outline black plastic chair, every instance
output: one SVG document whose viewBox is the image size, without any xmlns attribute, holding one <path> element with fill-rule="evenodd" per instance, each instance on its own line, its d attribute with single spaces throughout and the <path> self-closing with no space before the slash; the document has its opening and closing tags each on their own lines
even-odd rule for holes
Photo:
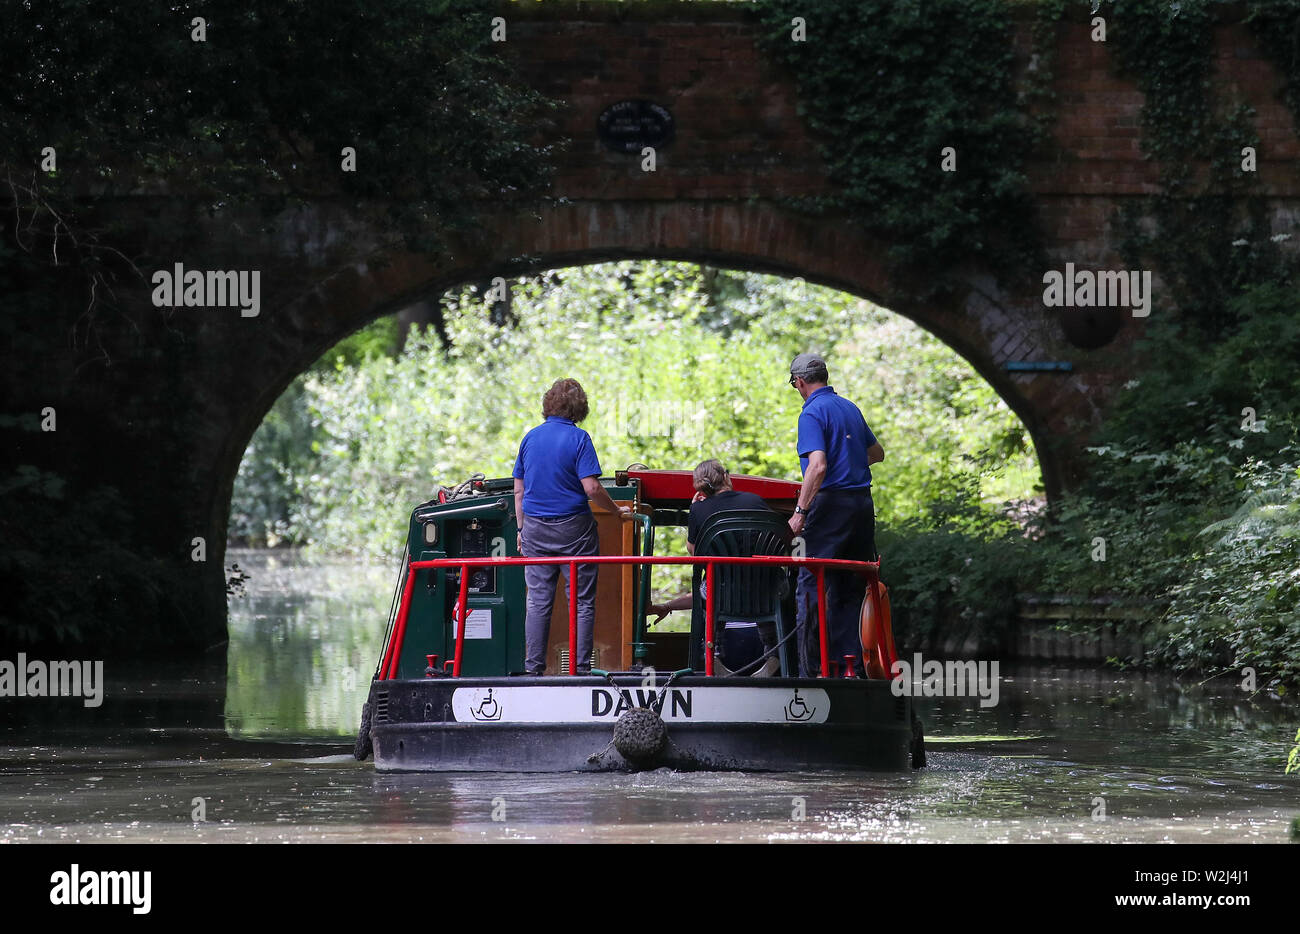
<svg viewBox="0 0 1300 934">
<path fill-rule="evenodd" d="M 787 622 L 784 602 L 790 591 L 789 567 L 718 564 L 714 571 L 715 642 L 720 638 L 720 626 L 731 620 L 775 623 L 781 676 L 788 676 L 791 670 L 786 642 Z M 791 532 L 786 518 L 769 510 L 739 509 L 719 512 L 710 517 L 701 529 L 694 556 L 753 556 L 772 555 L 788 557 L 791 553 Z M 704 631 L 705 602 L 702 585 L 705 579 L 705 566 L 696 565 L 693 576 L 692 634 L 689 665 L 698 671 L 704 668 Z"/>
</svg>

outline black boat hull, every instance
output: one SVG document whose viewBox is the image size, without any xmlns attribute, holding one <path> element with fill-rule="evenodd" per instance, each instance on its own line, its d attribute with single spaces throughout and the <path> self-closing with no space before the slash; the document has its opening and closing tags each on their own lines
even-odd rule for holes
<svg viewBox="0 0 1300 934">
<path fill-rule="evenodd" d="M 438 678 L 378 681 L 372 686 L 369 731 L 378 771 L 604 771 L 662 767 L 689 770 L 791 771 L 833 769 L 901 771 L 916 761 L 910 698 L 893 695 L 890 682 L 859 679 L 781 679 L 681 677 L 664 689 L 665 676 L 652 683 L 636 675 L 616 675 L 611 681 L 601 677 Z M 667 742 L 656 756 L 630 760 L 613 743 L 615 724 L 630 710 L 640 707 L 654 708 L 667 732 Z"/>
</svg>

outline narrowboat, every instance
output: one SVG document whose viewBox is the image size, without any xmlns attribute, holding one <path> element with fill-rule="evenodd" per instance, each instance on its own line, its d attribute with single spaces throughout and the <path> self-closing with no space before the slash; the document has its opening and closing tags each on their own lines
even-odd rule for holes
<svg viewBox="0 0 1300 934">
<path fill-rule="evenodd" d="M 733 489 L 760 494 L 770 510 L 719 511 L 700 529 L 694 557 L 654 554 L 656 531 L 686 524 L 693 491 L 690 471 L 632 468 L 600 481 L 615 502 L 631 508 L 631 516 L 596 511 L 600 540 L 599 566 L 594 643 L 589 674 L 577 674 L 576 604 L 559 576 L 544 674 L 524 674 L 525 564 L 543 562 L 571 564 L 568 558 L 523 558 L 517 551 L 512 479 L 473 478 L 418 506 L 410 514 L 404 555 L 381 653 L 363 710 L 355 753 L 382 771 L 590 771 L 650 769 L 777 771 L 836 769 L 893 770 L 924 766 L 924 740 L 909 698 L 892 691 L 889 673 L 896 656 L 878 563 L 809 559 L 792 552 L 787 523 L 800 489 L 794 481 L 732 475 Z M 819 677 L 798 677 L 793 590 L 795 573 L 805 566 L 822 582 L 826 572 L 860 573 L 869 581 L 862 611 L 863 655 L 829 659 L 821 585 L 815 621 L 821 653 Z M 694 595 L 689 632 L 669 632 L 647 624 L 653 567 L 691 565 Z M 765 652 L 754 630 L 761 622 L 777 633 Z"/>
</svg>

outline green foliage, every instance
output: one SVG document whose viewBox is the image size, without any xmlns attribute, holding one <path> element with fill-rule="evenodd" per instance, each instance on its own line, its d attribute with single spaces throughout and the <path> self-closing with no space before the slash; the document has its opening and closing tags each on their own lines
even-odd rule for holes
<svg viewBox="0 0 1300 934">
<path fill-rule="evenodd" d="M 401 355 L 321 367 L 297 381 L 255 436 L 242 465 L 232 513 L 232 532 L 260 542 L 265 534 L 327 548 L 386 554 L 399 549 L 401 522 L 409 508 L 476 471 L 507 477 L 521 435 L 540 421 L 540 398 L 557 376 L 580 378 L 591 401 L 588 429 L 607 474 L 632 462 L 687 469 L 706 457 L 720 457 L 734 472 L 798 478 L 794 431 L 802 399 L 787 385 L 788 362 L 810 343 L 828 356 L 836 389 L 858 403 L 887 450 L 887 462 L 875 468 L 878 511 L 885 522 L 900 520 L 959 489 L 981 496 L 1030 493 L 1037 472 L 1022 424 L 971 367 L 915 325 L 853 297 L 793 280 L 707 269 L 684 263 L 627 262 L 555 271 L 516 283 L 512 300 L 517 326 L 492 326 L 481 298 L 471 287 L 448 297 L 444 319 L 450 346 L 432 334 L 413 333 Z"/>
<path fill-rule="evenodd" d="M 358 365 L 368 360 L 383 356 L 391 356 L 399 346 L 399 327 L 396 317 L 388 316 L 374 321 L 345 338 L 337 344 L 314 364 L 309 372 L 322 372 L 332 369 Z"/>
<path fill-rule="evenodd" d="M 1257 41 L 1284 78 L 1283 98 L 1294 115 L 1300 116 L 1300 55 L 1296 55 L 1300 47 L 1300 4 L 1294 0 L 1252 0 L 1247 5 L 1248 12 L 1247 20 Z"/>
<path fill-rule="evenodd" d="M 1181 467 L 1177 474 L 1189 481 L 1175 488 L 1195 494 L 1204 486 L 1219 484 L 1250 457 L 1266 457 L 1295 440 L 1296 425 L 1300 425 L 1300 380 L 1293 363 L 1300 351 L 1300 303 L 1290 287 L 1271 282 L 1248 288 L 1226 303 L 1225 316 L 1230 325 L 1213 335 L 1185 321 L 1173 321 L 1165 314 L 1148 326 L 1148 335 L 1138 346 L 1144 362 L 1141 376 L 1129 382 L 1117 401 L 1102 437 L 1105 442 L 1130 449 L 1133 454 L 1158 458 L 1160 451 L 1179 447 L 1187 457 L 1199 457 L 1197 468 Z M 1105 488 L 1139 481 L 1120 467 L 1102 473 L 1096 480 Z"/>
<path fill-rule="evenodd" d="M 1143 371 L 1124 388 L 1092 448 L 1088 484 L 1058 499 L 1049 513 L 1034 519 L 1027 531 L 992 517 L 973 495 L 951 491 L 918 518 L 881 533 L 886 579 L 894 593 L 900 638 L 917 645 L 970 631 L 990 641 L 1013 613 L 1017 590 L 1153 601 L 1157 619 L 1144 630 L 1152 661 L 1178 669 L 1204 671 L 1256 669 L 1264 687 L 1281 692 L 1300 683 L 1300 607 L 1297 586 L 1300 486 L 1295 467 L 1300 434 L 1300 306 L 1294 289 L 1268 281 L 1239 291 L 1224 307 L 1225 326 L 1210 340 L 1200 324 L 1163 315 L 1154 320 L 1142 345 Z M 1097 538 L 1105 539 L 1105 560 L 1095 560 Z"/>
<path fill-rule="evenodd" d="M 882 559 L 881 576 L 890 589 L 892 612 L 897 640 L 909 650 L 937 651 L 944 640 L 954 636 L 961 640 L 975 633 L 986 645 L 993 646 L 1016 614 L 1016 594 L 1025 589 L 1035 564 L 1032 543 L 967 491 L 935 505 L 926 515 L 881 530 L 876 543 Z"/>
<path fill-rule="evenodd" d="M 1186 506 L 1162 498 L 1158 493 L 1148 493 L 1127 501 L 1078 492 L 1065 495 L 1048 516 L 1041 519 L 1033 537 L 1034 574 L 1025 576 L 1026 590 L 1091 597 L 1158 598 L 1184 572 L 1184 545 L 1195 533 L 1184 527 Z M 1104 547 L 1105 561 L 1093 558 L 1099 547 Z M 1115 452 L 1117 461 L 1125 456 Z"/>
<path fill-rule="evenodd" d="M 1097 460 L 1087 488 L 1060 502 L 1042 538 L 1042 578 L 1047 588 L 1153 597 L 1169 604 L 1163 622 L 1149 633 L 1155 660 L 1184 669 L 1257 668 L 1267 685 L 1282 686 L 1300 682 L 1300 612 L 1292 581 L 1299 562 L 1294 540 L 1295 456 L 1300 439 L 1300 376 L 1293 364 L 1300 352 L 1300 304 L 1293 289 L 1270 281 L 1241 290 L 1224 306 L 1224 326 L 1211 341 L 1198 321 L 1154 321 L 1142 346 L 1143 375 L 1127 384 L 1091 452 Z M 1087 548 L 1094 535 L 1107 539 L 1107 562 L 1092 562 Z"/>
<path fill-rule="evenodd" d="M 238 604 L 231 600 L 226 674 L 225 725 L 231 736 L 238 739 L 301 738 L 305 736 L 355 736 L 362 703 L 366 700 L 370 680 L 365 675 L 374 667 L 383 647 L 384 631 L 374 623 L 387 617 L 394 569 L 391 564 L 360 566 L 355 561 L 315 563 L 296 556 L 284 563 L 274 553 L 268 557 L 250 556 L 251 574 L 259 586 Z"/>
<path fill-rule="evenodd" d="M 1105 14 L 1109 19 L 1107 42 L 1122 69 L 1136 78 L 1145 97 L 1143 113 L 1143 148 L 1161 162 L 1161 169 L 1179 182 L 1189 182 L 1194 171 L 1188 160 L 1201 155 L 1213 131 L 1210 107 L 1210 81 L 1214 18 L 1213 5 L 1209 0 L 1183 0 L 1175 12 L 1167 0 L 1127 0 L 1106 9 Z"/>
<path fill-rule="evenodd" d="M 71 496 L 65 477 L 26 463 L 0 473 L 0 536 L 6 544 L 0 551 L 0 591 L 6 596 L 0 607 L 0 643 L 13 646 L 59 646 L 87 642 L 103 647 L 130 642 L 143 652 L 160 636 L 161 620 L 183 618 L 169 601 L 169 575 L 161 561 L 147 556 L 134 540 L 130 508 L 112 487 L 98 486 Z"/>
<path fill-rule="evenodd" d="M 1245 102 L 1229 100 L 1213 83 L 1213 35 L 1216 5 L 1208 0 L 1186 0 L 1174 14 L 1166 0 L 1136 0 L 1115 5 L 1108 35 L 1120 72 L 1136 81 L 1144 95 L 1142 147 L 1159 165 L 1161 189 L 1157 194 L 1133 200 L 1118 213 L 1117 226 L 1123 254 L 1131 265 L 1155 268 L 1178 316 L 1213 335 L 1225 326 L 1225 307 L 1247 285 L 1291 279 L 1295 262 L 1278 251 L 1256 172 L 1242 170 L 1243 147 L 1261 148 L 1251 120 L 1256 113 Z"/>
<path fill-rule="evenodd" d="M 1060 28 L 1067 6 L 1067 0 L 1033 0 L 1034 14 L 1032 29 L 1032 53 L 1023 79 L 1025 103 L 1033 117 L 1037 144 L 1040 152 L 1045 152 L 1050 142 L 1058 101 L 1053 84 L 1060 37 Z"/>
<path fill-rule="evenodd" d="M 888 260 L 936 285 L 950 280 L 951 269 L 982 260 L 997 272 L 1012 274 L 1039 267 L 1037 235 L 1023 167 L 1027 155 L 1040 143 L 1043 124 L 1020 109 L 1013 87 L 1013 51 L 1007 6 L 1000 0 L 902 0 L 865 9 L 858 0 L 827 0 L 811 6 L 799 0 L 766 0 L 758 7 L 765 27 L 764 50 L 793 71 L 807 125 L 827 141 L 821 149 L 836 187 L 830 195 L 804 200 L 803 206 L 818 211 L 849 212 L 886 245 Z M 791 41 L 791 19 L 799 15 L 807 20 L 808 41 Z M 941 171 L 943 148 L 954 147 L 959 171 Z M 1050 55 L 1040 56 L 1041 76 L 1050 70 Z M 1034 104 L 1042 104 L 1042 79 Z M 1059 16 L 1059 3 L 1047 7 Z"/>
<path fill-rule="evenodd" d="M 238 505 L 232 511 L 229 522 L 229 536 L 236 541 L 249 541 L 275 546 L 288 536 L 287 518 L 295 500 L 294 477 L 307 474 L 316 456 L 314 450 L 320 435 L 307 406 L 304 380 L 295 380 L 277 400 L 265 417 L 245 452 L 236 479 Z"/>
<path fill-rule="evenodd" d="M 1300 684 L 1300 556 L 1300 473 L 1293 463 L 1280 465 L 1252 462 L 1240 472 L 1247 485 L 1235 513 L 1202 529 L 1203 544 L 1184 581 L 1171 589 L 1172 602 L 1158 648 L 1159 656 L 1178 667 L 1206 668 L 1219 662 L 1236 671 L 1246 666 L 1258 668 L 1271 684 Z M 1289 447 L 1285 451 L 1294 457 L 1300 451 Z"/>
<path fill-rule="evenodd" d="M 296 485 L 299 479 L 311 474 L 326 436 L 319 422 L 312 419 L 304 376 L 295 380 L 276 401 L 263 420 L 242 459 L 236 481 L 238 506 L 230 516 L 229 533 L 234 541 L 253 542 L 273 546 L 292 539 L 288 518 L 297 500 Z M 346 338 L 319 359 L 306 373 L 321 376 L 393 354 L 397 345 L 397 322 L 393 316 L 375 321 Z"/>
</svg>

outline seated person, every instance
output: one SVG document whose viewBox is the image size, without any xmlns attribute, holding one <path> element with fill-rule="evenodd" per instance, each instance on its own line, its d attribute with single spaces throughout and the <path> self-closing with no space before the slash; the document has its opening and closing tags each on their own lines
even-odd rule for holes
<svg viewBox="0 0 1300 934">
<path fill-rule="evenodd" d="M 690 507 L 686 547 L 689 554 L 694 555 L 699 534 L 708 519 L 718 512 L 740 509 L 770 509 L 766 502 L 755 493 L 737 491 L 732 488 L 728 472 L 717 459 L 708 459 L 697 465 L 693 472 L 693 485 L 696 491 Z M 654 615 L 656 624 L 673 610 L 690 609 L 694 598 L 689 591 L 675 597 L 663 604 L 651 604 L 647 615 Z M 765 655 L 776 646 L 775 624 L 771 622 L 757 624 Z M 763 677 L 772 676 L 779 668 L 779 661 L 773 654 L 754 675 Z M 724 676 L 732 673 L 723 664 L 720 671 Z"/>
</svg>

